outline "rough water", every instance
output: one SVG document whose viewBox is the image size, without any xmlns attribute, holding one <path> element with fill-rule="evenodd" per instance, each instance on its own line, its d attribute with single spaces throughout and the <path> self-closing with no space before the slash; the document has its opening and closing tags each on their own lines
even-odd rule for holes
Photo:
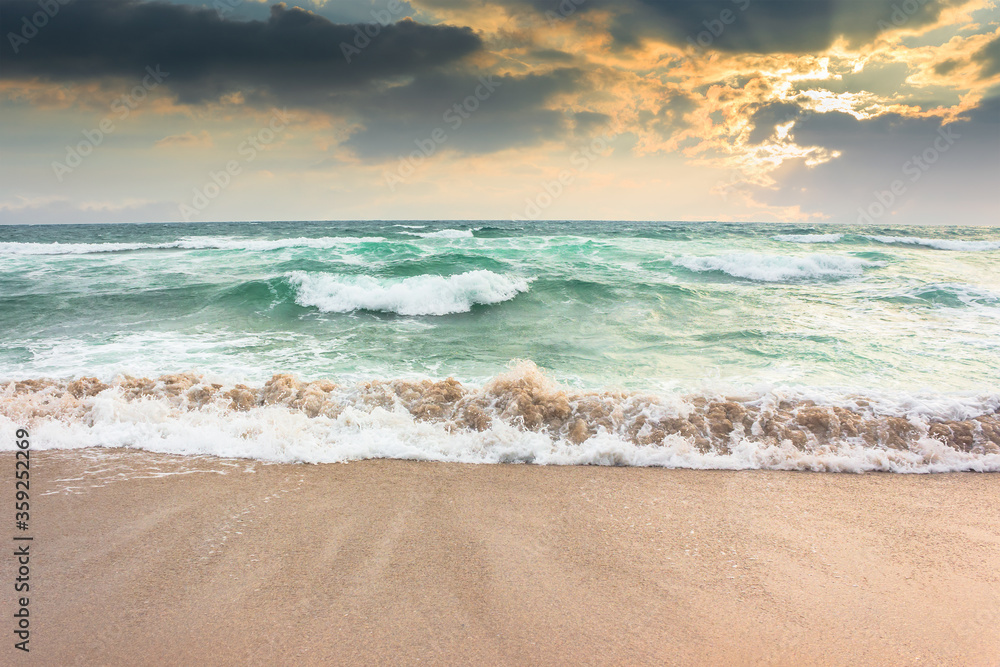
<svg viewBox="0 0 1000 667">
<path fill-rule="evenodd" d="M 339 461 L 376 457 L 461 461 L 898 472 L 1000 471 L 1000 229 L 946 227 L 903 228 L 701 223 L 416 222 L 172 224 L 0 227 L 0 447 L 11 448 L 15 426 L 30 425 L 35 447 L 129 446 L 164 452 L 247 457 L 276 461 Z"/>
</svg>

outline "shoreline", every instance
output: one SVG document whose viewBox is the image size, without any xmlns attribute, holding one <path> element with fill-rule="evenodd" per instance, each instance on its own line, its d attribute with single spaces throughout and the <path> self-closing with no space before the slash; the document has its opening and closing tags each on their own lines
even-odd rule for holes
<svg viewBox="0 0 1000 667">
<path fill-rule="evenodd" d="M 192 372 L 149 377 L 120 374 L 108 384 L 90 375 L 71 380 L 31 379 L 0 385 L 0 423 L 28 426 L 52 448 L 143 445 L 145 449 L 187 455 L 195 453 L 276 461 L 333 462 L 379 458 L 484 463 L 590 464 L 692 468 L 807 470 L 830 472 L 925 472 L 1000 471 L 1000 393 L 960 397 L 822 393 L 776 388 L 740 395 L 715 395 L 710 391 L 683 395 L 575 388 L 559 384 L 533 362 L 523 359 L 482 384 L 464 384 L 452 378 L 376 380 L 339 384 L 331 380 L 303 380 L 292 374 L 275 374 L 263 384 L 222 383 Z"/>
<path fill-rule="evenodd" d="M 33 608 L 31 664 L 194 664 L 319 664 L 335 662 L 602 664 L 941 664 L 996 665 L 1000 635 L 1000 518 L 995 509 L 1000 477 L 944 472 L 930 475 L 804 473 L 581 466 L 486 465 L 388 460 L 306 465 L 166 455 L 133 450 L 32 451 Z M 3 452 L 4 465 L 13 470 L 13 452 Z"/>
</svg>

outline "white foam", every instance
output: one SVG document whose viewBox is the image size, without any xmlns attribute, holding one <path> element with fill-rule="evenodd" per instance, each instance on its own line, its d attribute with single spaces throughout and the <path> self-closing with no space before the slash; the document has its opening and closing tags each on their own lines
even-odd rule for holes
<svg viewBox="0 0 1000 667">
<path fill-rule="evenodd" d="M 208 404 L 197 410 L 179 410 L 175 400 L 161 395 L 128 401 L 117 387 L 85 399 L 85 418 L 34 417 L 31 423 L 32 447 L 39 450 L 93 447 L 128 447 L 170 454 L 219 456 L 279 462 L 339 462 L 376 458 L 384 458 L 488 464 L 519 462 L 547 465 L 611 465 L 706 469 L 761 469 L 859 473 L 873 471 L 916 473 L 972 471 L 1000 473 L 1000 454 L 958 451 L 930 437 L 920 437 L 905 449 L 866 446 L 849 438 L 815 448 L 799 449 L 788 441 L 768 443 L 741 437 L 732 443 L 727 452 L 703 451 L 689 440 L 673 434 L 654 444 L 636 444 L 604 429 L 580 445 L 542 432 L 526 430 L 496 418 L 486 430 L 453 429 L 446 423 L 417 420 L 402 406 L 374 407 L 349 406 L 336 417 L 310 417 L 281 405 L 261 405 L 244 412 L 225 409 L 223 403 Z M 879 406 L 908 417 L 911 423 L 926 427 L 929 412 L 964 418 L 996 407 L 996 396 L 979 400 L 945 400 L 940 405 L 916 398 Z M 12 450 L 15 428 L 25 424 L 0 413 L 0 450 Z M 790 398 L 778 391 L 759 400 L 773 402 Z M 683 406 L 664 406 L 666 410 L 683 412 Z"/>
<path fill-rule="evenodd" d="M 65 243 L 1 242 L 0 247 L 0 254 L 17 255 L 49 255 L 82 254 L 116 252 L 146 249 L 160 247 L 154 244 L 136 243 Z"/>
<path fill-rule="evenodd" d="M 835 243 L 841 241 L 845 234 L 835 233 L 833 234 L 800 234 L 778 235 L 771 237 L 776 240 L 784 242 L 809 244 L 816 243 Z"/>
<path fill-rule="evenodd" d="M 929 301 L 935 301 L 934 297 L 939 294 L 947 297 L 951 297 L 966 306 L 975 307 L 987 307 L 994 308 L 1000 305 L 1000 295 L 979 287 L 967 284 L 942 282 L 944 283 L 928 283 L 913 287 L 894 295 Z"/>
<path fill-rule="evenodd" d="M 1000 241 L 971 241 L 925 238 L 913 237 L 874 236 L 869 235 L 864 237 L 884 244 L 894 244 L 915 245 L 950 251 L 985 251 L 1000 250 Z"/>
<path fill-rule="evenodd" d="M 781 282 L 810 279 L 851 277 L 861 275 L 865 268 L 882 266 L 882 263 L 873 262 L 850 256 L 815 254 L 800 256 L 774 255 L 755 253 L 735 253 L 715 256 L 686 256 L 671 260 L 673 264 L 698 272 L 722 272 L 735 277 L 764 282 Z"/>
<path fill-rule="evenodd" d="M 297 290 L 295 302 L 302 306 L 315 307 L 324 312 L 348 312 L 356 310 L 368 310 L 397 313 L 404 315 L 442 315 L 467 312 L 476 304 L 488 305 L 507 301 L 528 290 L 530 280 L 520 277 L 497 274 L 487 270 L 477 270 L 451 276 L 423 275 L 399 279 L 378 278 L 367 276 L 349 276 L 317 273 L 295 272 L 288 274 L 289 281 Z"/>
<path fill-rule="evenodd" d="M 304 237 L 285 239 L 248 239 L 217 237 L 187 237 L 177 241 L 157 244 L 147 243 L 60 243 L 8 242 L 0 243 L 0 254 L 21 255 L 57 255 L 106 253 L 145 250 L 180 249 L 192 250 L 207 249 L 262 251 L 296 247 L 327 248 L 367 242 L 382 242 L 386 239 L 382 237 L 322 237 L 316 238 Z"/>
<path fill-rule="evenodd" d="M 190 237 L 180 240 L 174 244 L 168 244 L 162 247 L 174 247 L 186 249 L 213 249 L 263 251 L 294 247 L 327 248 L 364 243 L 376 243 L 385 241 L 385 237 L 303 237 L 284 239 L 247 239 L 216 237 Z"/>
<path fill-rule="evenodd" d="M 470 238 L 474 237 L 473 230 L 445 229 L 433 232 L 399 232 L 402 234 L 426 238 L 443 238 L 447 239 Z"/>
</svg>

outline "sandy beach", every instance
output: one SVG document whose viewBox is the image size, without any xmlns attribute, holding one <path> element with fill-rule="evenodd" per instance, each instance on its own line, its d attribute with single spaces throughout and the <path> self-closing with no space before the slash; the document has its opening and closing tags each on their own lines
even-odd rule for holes
<svg viewBox="0 0 1000 667">
<path fill-rule="evenodd" d="M 1000 665 L 1000 477 L 991 474 L 865 475 L 509 465 L 465 465 L 382 460 L 320 465 L 269 465 L 254 461 L 172 456 L 125 450 L 32 452 L 32 632 L 30 656 L 16 655 L 18 664 L 549 664 Z M 4 580 L 12 578 L 11 559 L 3 559 Z M 10 588 L 4 584 L 3 609 L 12 605 Z M 0 458 L 12 470 L 13 455 L 5 452 Z"/>
</svg>

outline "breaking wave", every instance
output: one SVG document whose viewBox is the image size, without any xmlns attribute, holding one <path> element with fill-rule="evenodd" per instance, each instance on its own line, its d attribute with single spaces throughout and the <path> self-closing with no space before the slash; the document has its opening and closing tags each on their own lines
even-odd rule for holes
<svg viewBox="0 0 1000 667">
<path fill-rule="evenodd" d="M 49 255 L 82 254 L 118 252 L 140 250 L 161 247 L 156 245 L 144 243 L 66 243 L 0 242 L 0 254 L 11 255 Z"/>
<path fill-rule="evenodd" d="M 950 251 L 983 251 L 1000 250 L 1000 241 L 978 241 L 939 239 L 913 237 L 875 236 L 869 235 L 864 237 L 883 244 L 894 244 L 915 245 Z"/>
<path fill-rule="evenodd" d="M 363 243 L 378 243 L 386 241 L 385 237 L 348 237 L 304 237 L 284 239 L 241 239 L 201 237 L 193 237 L 180 240 L 173 244 L 166 244 L 160 247 L 173 247 L 185 249 L 210 249 L 264 251 L 298 247 L 317 248 L 321 249 Z"/>
<path fill-rule="evenodd" d="M 0 433 L 29 425 L 36 448 L 131 447 L 166 453 L 250 458 L 280 462 L 334 462 L 374 458 L 388 458 L 485 463 L 583 464 L 728 469 L 767 469 L 845 472 L 885 471 L 903 473 L 962 471 L 1000 471 L 1000 394 L 971 398 L 837 395 L 781 390 L 740 397 L 708 395 L 681 396 L 569 389 L 552 381 L 530 362 L 522 362 L 479 387 L 453 381 L 374 380 L 348 385 L 327 381 L 304 382 L 289 375 L 275 375 L 262 386 L 224 385 L 194 374 L 165 375 L 155 379 L 120 376 L 108 383 L 85 377 L 72 381 L 30 380 L 0 384 Z M 3 438 L 0 448 L 12 448 L 13 435 Z"/>
<path fill-rule="evenodd" d="M 900 303 L 939 306 L 958 308 L 968 307 L 977 308 L 995 308 L 1000 307 L 1000 296 L 989 291 L 969 285 L 949 283 L 930 283 L 908 289 L 898 293 L 882 297 L 881 300 Z"/>
<path fill-rule="evenodd" d="M 424 315 L 444 315 L 470 311 L 474 305 L 489 305 L 511 300 L 520 293 L 528 291 L 530 280 L 521 277 L 498 274 L 488 270 L 475 270 L 452 276 L 424 275 L 402 278 L 378 278 L 367 276 L 350 276 L 318 273 L 296 272 L 288 274 L 288 280 L 296 290 L 295 300 L 299 305 L 316 308 L 324 312 L 346 312 L 361 310 L 388 312 L 411 316 Z"/>
<path fill-rule="evenodd" d="M 811 244 L 814 243 L 835 243 L 841 241 L 844 235 L 841 233 L 835 233 L 831 234 L 797 234 L 777 235 L 771 238 L 780 241 L 785 242 Z"/>
<path fill-rule="evenodd" d="M 207 249 L 265 251 L 295 247 L 328 248 L 351 244 L 370 242 L 374 243 L 386 241 L 384 237 L 306 237 L 283 239 L 251 239 L 200 237 L 190 237 L 167 243 L 58 243 L 8 242 L 0 243 L 0 254 L 21 255 L 58 255 L 107 253 L 143 250 L 158 250 L 179 249 L 192 250 Z"/>
<path fill-rule="evenodd" d="M 473 230 L 444 229 L 432 232 L 410 232 L 402 231 L 400 234 L 425 238 L 444 238 L 448 239 L 467 238 L 473 238 L 474 234 Z"/>
<path fill-rule="evenodd" d="M 859 276 L 866 268 L 882 266 L 880 263 L 849 256 L 814 254 L 803 256 L 792 256 L 751 253 L 737 253 L 715 256 L 686 256 L 671 260 L 673 264 L 696 272 L 718 272 L 739 278 L 762 282 L 782 282 L 815 279 L 841 278 Z"/>
</svg>

